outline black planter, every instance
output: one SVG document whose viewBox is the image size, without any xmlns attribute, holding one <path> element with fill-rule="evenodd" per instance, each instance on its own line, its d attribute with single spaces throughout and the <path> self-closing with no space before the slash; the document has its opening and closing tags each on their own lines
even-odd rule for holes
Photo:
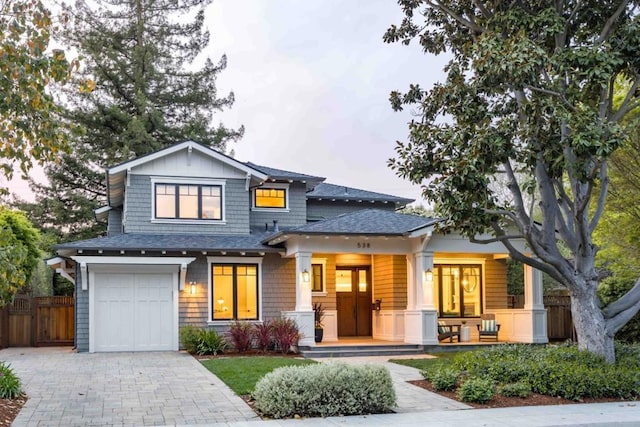
<svg viewBox="0 0 640 427">
<path fill-rule="evenodd" d="M 323 329 L 321 328 L 316 328 L 315 331 L 315 342 L 318 343 L 322 342 L 323 336 Z"/>
</svg>

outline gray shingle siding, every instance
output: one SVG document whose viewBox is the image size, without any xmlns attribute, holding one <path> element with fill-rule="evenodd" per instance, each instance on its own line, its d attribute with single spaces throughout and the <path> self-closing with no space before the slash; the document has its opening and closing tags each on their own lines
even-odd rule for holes
<svg viewBox="0 0 640 427">
<path fill-rule="evenodd" d="M 290 183 L 289 190 L 289 212 L 278 212 L 277 210 L 269 211 L 251 211 L 251 227 L 263 227 L 268 223 L 270 230 L 273 226 L 273 220 L 277 220 L 279 227 L 294 227 L 302 225 L 306 223 L 307 216 L 306 193 L 306 189 L 305 185 L 299 182 Z M 248 209 L 252 203 L 248 197 L 247 202 Z"/>
<path fill-rule="evenodd" d="M 122 210 L 118 208 L 112 208 L 108 214 L 108 218 L 107 235 L 120 234 L 122 233 Z"/>
<path fill-rule="evenodd" d="M 168 234 L 172 233 L 217 234 L 249 234 L 249 211 L 248 207 L 249 193 L 245 189 L 245 180 L 231 179 L 226 180 L 224 200 L 226 224 L 189 224 L 155 223 L 151 222 L 153 192 L 151 186 L 150 176 L 144 175 L 130 175 L 130 185 L 127 189 L 127 209 L 125 221 L 125 232 L 156 233 Z"/>
<path fill-rule="evenodd" d="M 206 256 L 199 255 L 196 260 L 189 264 L 187 271 L 186 282 L 186 287 L 192 281 L 197 282 L 197 291 L 195 295 L 190 294 L 190 289 L 185 289 L 185 292 L 180 292 L 179 303 L 179 326 L 190 325 L 198 327 L 206 327 L 208 319 L 208 292 L 209 284 L 207 259 Z"/>
<path fill-rule="evenodd" d="M 76 290 L 75 303 L 75 344 L 78 352 L 89 352 L 89 294 L 88 290 L 82 290 L 82 276 L 80 273 L 79 265 L 76 265 L 76 279 L 75 292 Z"/>
<path fill-rule="evenodd" d="M 308 200 L 307 205 L 307 217 L 311 220 L 318 220 L 335 217 L 342 214 L 349 213 L 369 208 L 382 209 L 382 210 L 395 211 L 395 204 L 378 202 L 372 203 L 368 201 L 359 202 L 355 201 L 346 202 L 342 201 L 338 201 L 334 202 L 330 201 Z"/>
<path fill-rule="evenodd" d="M 291 311 L 295 309 L 295 272 L 296 264 L 294 258 L 284 258 L 275 254 L 268 254 L 264 257 L 262 275 L 263 283 L 262 287 L 263 309 L 263 319 L 279 318 L 282 311 Z"/>
</svg>

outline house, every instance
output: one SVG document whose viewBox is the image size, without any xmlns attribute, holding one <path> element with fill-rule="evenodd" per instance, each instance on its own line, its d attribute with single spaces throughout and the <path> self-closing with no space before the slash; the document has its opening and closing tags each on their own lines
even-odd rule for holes
<svg viewBox="0 0 640 427">
<path fill-rule="evenodd" d="M 76 286 L 76 347 L 83 352 L 171 350 L 179 349 L 179 327 L 188 324 L 225 330 L 234 319 L 254 322 L 285 316 L 295 319 L 304 335 L 299 346 L 315 346 L 312 304 L 320 301 L 326 309 L 324 341 L 337 342 L 347 337 L 363 337 L 428 346 L 438 344 L 437 321 L 478 323 L 481 313 L 494 312 L 501 326 L 500 340 L 533 343 L 547 342 L 541 278 L 537 271 L 525 267 L 526 297 L 524 310 L 507 308 L 506 251 L 500 244 L 473 244 L 456 234 L 438 234 L 434 229 L 437 220 L 395 212 L 412 200 L 328 183 L 325 178 L 241 162 L 195 142 L 186 141 L 107 169 L 108 205 L 96 210 L 96 218 L 109 221 L 107 236 L 57 245 L 57 256 L 48 263 Z"/>
</svg>

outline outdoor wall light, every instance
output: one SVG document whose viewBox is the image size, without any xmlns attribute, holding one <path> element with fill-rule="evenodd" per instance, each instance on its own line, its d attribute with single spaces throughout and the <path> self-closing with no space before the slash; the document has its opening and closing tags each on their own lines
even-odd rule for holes
<svg viewBox="0 0 640 427">
<path fill-rule="evenodd" d="M 305 283 L 309 283 L 310 281 L 310 274 L 308 270 L 306 268 L 302 273 L 302 281 Z"/>
<path fill-rule="evenodd" d="M 195 295 L 197 290 L 197 285 L 195 281 L 191 281 L 190 283 L 189 281 L 190 287 L 190 291 L 192 295 Z"/>
<path fill-rule="evenodd" d="M 423 272 L 423 278 L 424 282 L 431 283 L 433 282 L 433 273 L 431 269 L 428 269 Z"/>
</svg>

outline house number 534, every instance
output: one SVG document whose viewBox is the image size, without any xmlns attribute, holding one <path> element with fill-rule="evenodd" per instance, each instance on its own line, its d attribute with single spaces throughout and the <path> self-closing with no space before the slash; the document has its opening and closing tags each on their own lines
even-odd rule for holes
<svg viewBox="0 0 640 427">
<path fill-rule="evenodd" d="M 358 242 L 357 244 L 357 248 L 370 248 L 371 245 L 370 242 Z"/>
</svg>

